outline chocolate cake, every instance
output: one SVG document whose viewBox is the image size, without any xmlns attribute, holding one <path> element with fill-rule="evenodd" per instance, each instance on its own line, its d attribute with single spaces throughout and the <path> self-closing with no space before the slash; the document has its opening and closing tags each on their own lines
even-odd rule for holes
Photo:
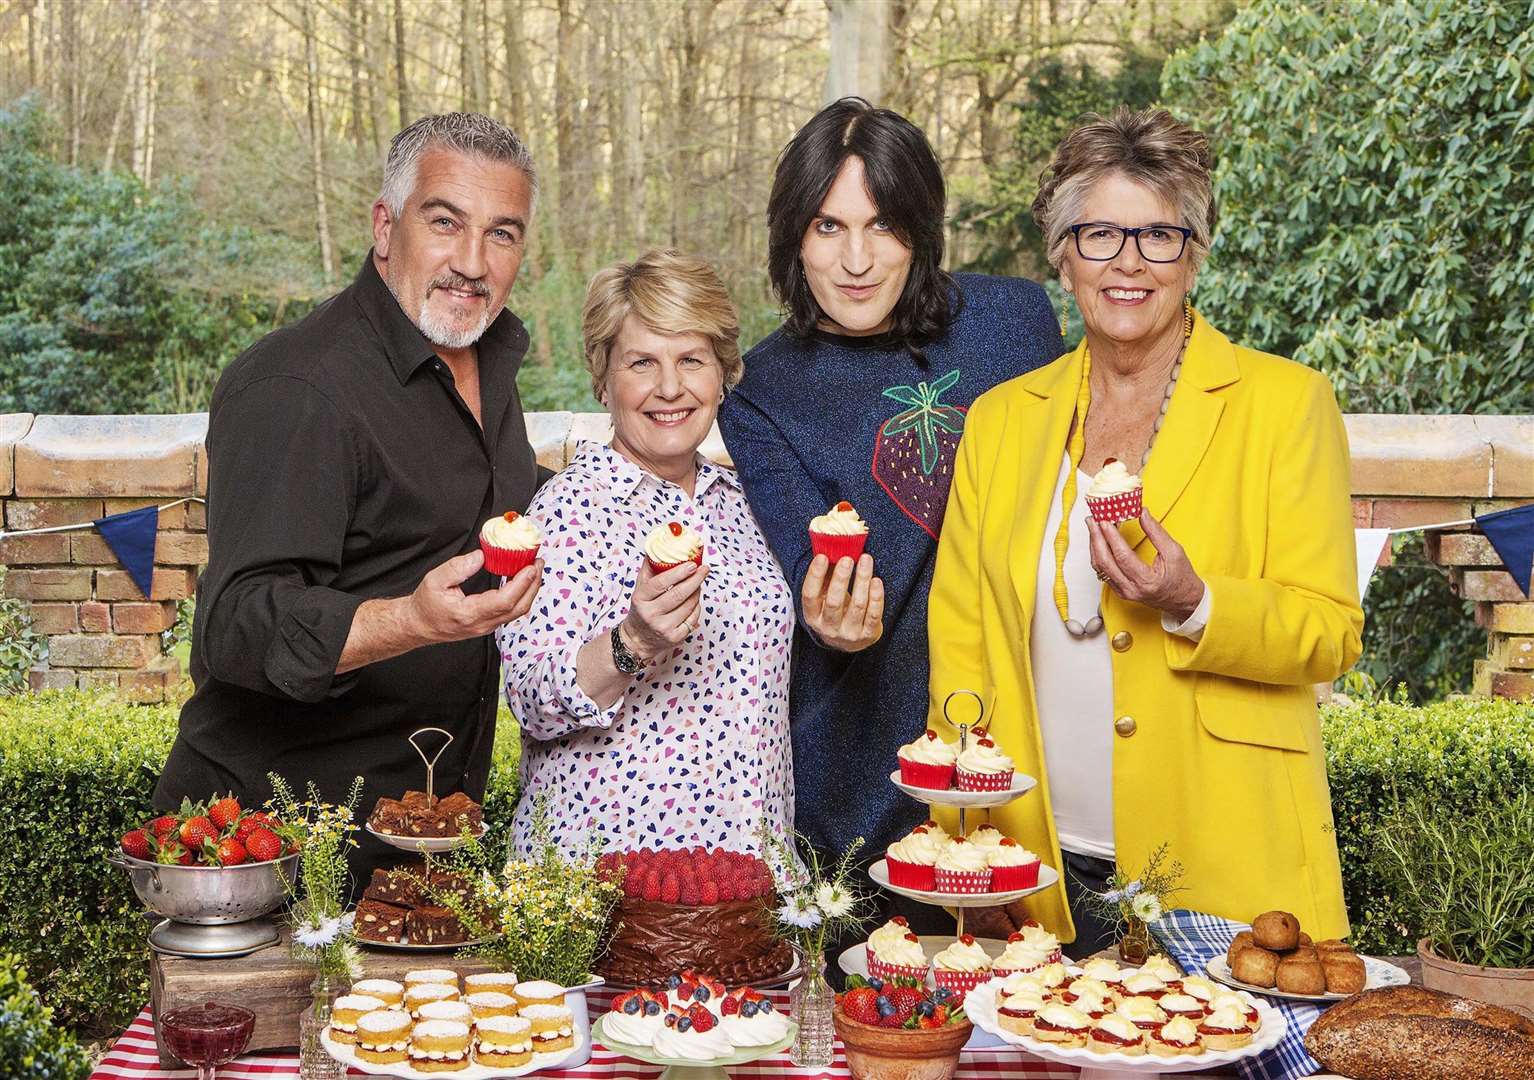
<svg viewBox="0 0 1534 1080">
<path fill-rule="evenodd" d="M 431 891 L 421 883 L 423 878 L 435 889 L 467 902 L 471 894 L 469 884 L 462 875 L 434 867 L 428 873 L 425 861 L 417 860 L 392 868 L 376 868 L 357 910 L 357 936 L 364 940 L 399 944 L 407 934 L 409 944 L 459 944 L 468 940 L 468 933 L 451 911 L 438 905 Z"/>
<path fill-rule="evenodd" d="M 789 943 L 772 936 L 770 913 L 763 899 L 735 900 L 692 906 L 625 896 L 616 912 L 616 928 L 597 972 L 616 983 L 639 986 L 660 986 L 673 973 L 689 968 L 715 977 L 729 985 L 764 981 L 788 971 L 794 960 Z"/>
<path fill-rule="evenodd" d="M 449 909 L 440 906 L 426 905 L 410 910 L 405 923 L 411 945 L 431 945 L 462 944 L 468 940 L 468 936 L 462 924 Z"/>
<path fill-rule="evenodd" d="M 424 792 L 407 791 L 402 799 L 380 798 L 369 818 L 369 824 L 376 832 L 400 836 L 433 838 L 456 837 L 466 825 L 472 833 L 482 830 L 483 816 L 481 807 L 462 792 L 457 792 L 440 799 L 429 798 Z"/>
<path fill-rule="evenodd" d="M 355 937 L 363 940 L 390 943 L 400 943 L 403 939 L 409 909 L 370 899 L 364 899 L 357 905 L 354 926 Z"/>
</svg>

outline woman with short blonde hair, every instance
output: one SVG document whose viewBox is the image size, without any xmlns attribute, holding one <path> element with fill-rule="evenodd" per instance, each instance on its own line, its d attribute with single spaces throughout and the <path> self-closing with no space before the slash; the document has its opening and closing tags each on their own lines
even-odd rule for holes
<svg viewBox="0 0 1534 1080">
<path fill-rule="evenodd" d="M 1080 307 L 1086 338 L 1059 362 L 1005 383 L 974 402 L 961 442 L 930 600 L 931 726 L 948 731 L 940 705 L 956 689 L 974 689 L 989 702 L 990 735 L 1021 771 L 1039 777 L 1041 794 L 992 811 L 992 823 L 1063 870 L 1060 883 L 1016 905 L 1013 918 L 1036 917 L 1084 956 L 1113 941 L 1115 929 L 1095 915 L 1087 890 L 1103 891 L 1116 863 L 1136 874 L 1161 844 L 1186 870 L 1179 905 L 1246 923 L 1268 908 L 1291 911 L 1315 938 L 1344 936 L 1348 924 L 1312 684 L 1332 681 L 1358 659 L 1363 619 L 1356 584 L 1346 435 L 1330 383 L 1316 370 L 1234 344 L 1201 317 L 1188 300 L 1216 218 L 1207 139 L 1163 110 L 1119 111 L 1089 118 L 1061 141 L 1032 207 L 1062 285 Z"/>
<path fill-rule="evenodd" d="M 554 839 L 570 851 L 581 850 L 591 833 L 604 833 L 611 849 L 706 847 L 755 852 L 761 822 L 782 838 L 791 822 L 792 788 L 787 712 L 788 656 L 794 610 L 787 583 L 752 516 L 734 472 L 699 455 L 727 387 L 740 379 L 737 315 L 721 280 L 705 261 L 670 251 L 653 251 L 595 274 L 583 310 L 584 349 L 594 391 L 615 425 L 611 444 L 582 443 L 567 467 L 539 490 L 528 512 L 543 528 L 544 586 L 532 612 L 498 631 L 508 702 L 523 731 L 521 766 L 524 794 L 514 821 L 514 850 L 530 854 L 535 799 L 547 796 Z M 657 564 L 651 535 L 658 532 L 667 546 L 697 542 L 696 562 L 684 551 Z"/>
</svg>

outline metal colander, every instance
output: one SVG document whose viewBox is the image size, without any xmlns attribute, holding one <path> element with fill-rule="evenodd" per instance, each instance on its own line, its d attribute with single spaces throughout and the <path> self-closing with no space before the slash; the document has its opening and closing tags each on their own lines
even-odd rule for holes
<svg viewBox="0 0 1534 1080">
<path fill-rule="evenodd" d="M 108 855 L 107 862 L 127 871 L 136 894 L 151 912 L 177 922 L 199 925 L 236 924 L 264 916 L 282 905 L 287 895 L 287 886 L 296 881 L 298 853 L 294 852 L 275 861 L 228 867 L 163 865 L 118 854 Z"/>
</svg>

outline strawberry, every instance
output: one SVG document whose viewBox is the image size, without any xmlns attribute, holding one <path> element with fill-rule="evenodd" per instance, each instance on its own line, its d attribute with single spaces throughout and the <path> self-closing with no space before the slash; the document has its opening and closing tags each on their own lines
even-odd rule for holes
<svg viewBox="0 0 1534 1080">
<path fill-rule="evenodd" d="M 244 843 L 248 840 L 249 835 L 257 829 L 264 827 L 270 829 L 277 823 L 268 815 L 260 811 L 247 814 L 236 823 L 234 837 Z"/>
<path fill-rule="evenodd" d="M 219 833 L 223 833 L 240 818 L 242 810 L 238 801 L 232 795 L 217 800 L 210 804 L 207 815 Z"/>
<path fill-rule="evenodd" d="M 251 860 L 257 862 L 271 861 L 281 857 L 283 850 L 283 844 L 276 834 L 263 826 L 250 833 L 245 843 L 246 850 Z"/>
<path fill-rule="evenodd" d="M 702 905 L 714 905 L 720 902 L 720 889 L 718 883 L 712 880 L 707 880 L 701 885 L 699 898 Z"/>
<path fill-rule="evenodd" d="M 232 866 L 239 865 L 247 861 L 248 856 L 246 848 L 236 839 L 230 837 L 219 842 L 216 847 L 216 860 L 218 865 L 225 866 Z"/>
<path fill-rule="evenodd" d="M 917 1005 L 926 997 L 924 990 L 911 986 L 897 986 L 886 988 L 885 994 L 895 1006 L 899 1024 L 903 1026 L 908 1019 L 915 1013 Z"/>
<path fill-rule="evenodd" d="M 156 840 L 162 840 L 176 830 L 178 826 L 178 820 L 174 815 L 166 814 L 153 819 L 145 826 L 145 830 L 151 833 Z"/>
<path fill-rule="evenodd" d="M 641 895 L 644 900 L 650 902 L 658 902 L 661 898 L 661 883 L 655 872 L 651 871 L 643 875 L 643 884 L 641 890 Z"/>
<path fill-rule="evenodd" d="M 710 1030 L 716 1025 L 717 1021 L 711 1012 L 701 1004 L 695 1003 L 687 1009 L 687 1015 L 692 1022 L 692 1026 L 698 1033 L 704 1033 Z"/>
<path fill-rule="evenodd" d="M 877 1007 L 878 992 L 867 986 L 850 990 L 841 995 L 841 1005 L 844 1013 L 856 1022 L 877 1026 L 880 1020 Z"/>
<path fill-rule="evenodd" d="M 180 826 L 179 837 L 182 844 L 190 851 L 200 850 L 205 840 L 216 839 L 219 831 L 208 816 L 200 814 L 190 818 Z"/>
<path fill-rule="evenodd" d="M 121 849 L 127 855 L 138 860 L 149 861 L 153 856 L 151 837 L 144 830 L 132 830 L 122 836 L 120 843 Z"/>
<path fill-rule="evenodd" d="M 941 403 L 941 398 L 959 382 L 960 372 L 954 369 L 930 384 L 921 381 L 914 387 L 905 385 L 886 388 L 882 394 L 909 407 L 884 422 L 877 435 L 872 462 L 873 477 L 901 510 L 934 539 L 939 536 L 953 472 L 955 453 L 964 425 L 966 409 Z"/>
</svg>

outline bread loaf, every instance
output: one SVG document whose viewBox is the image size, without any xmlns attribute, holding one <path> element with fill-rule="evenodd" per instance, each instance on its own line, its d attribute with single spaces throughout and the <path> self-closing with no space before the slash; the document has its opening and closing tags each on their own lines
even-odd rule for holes
<svg viewBox="0 0 1534 1080">
<path fill-rule="evenodd" d="M 1413 986 L 1368 990 L 1328 1009 L 1314 1022 L 1304 1040 L 1305 1047 L 1326 1069 L 1355 1080 L 1525 1080 L 1534 1076 L 1534 1022 L 1509 1010 Z"/>
</svg>

